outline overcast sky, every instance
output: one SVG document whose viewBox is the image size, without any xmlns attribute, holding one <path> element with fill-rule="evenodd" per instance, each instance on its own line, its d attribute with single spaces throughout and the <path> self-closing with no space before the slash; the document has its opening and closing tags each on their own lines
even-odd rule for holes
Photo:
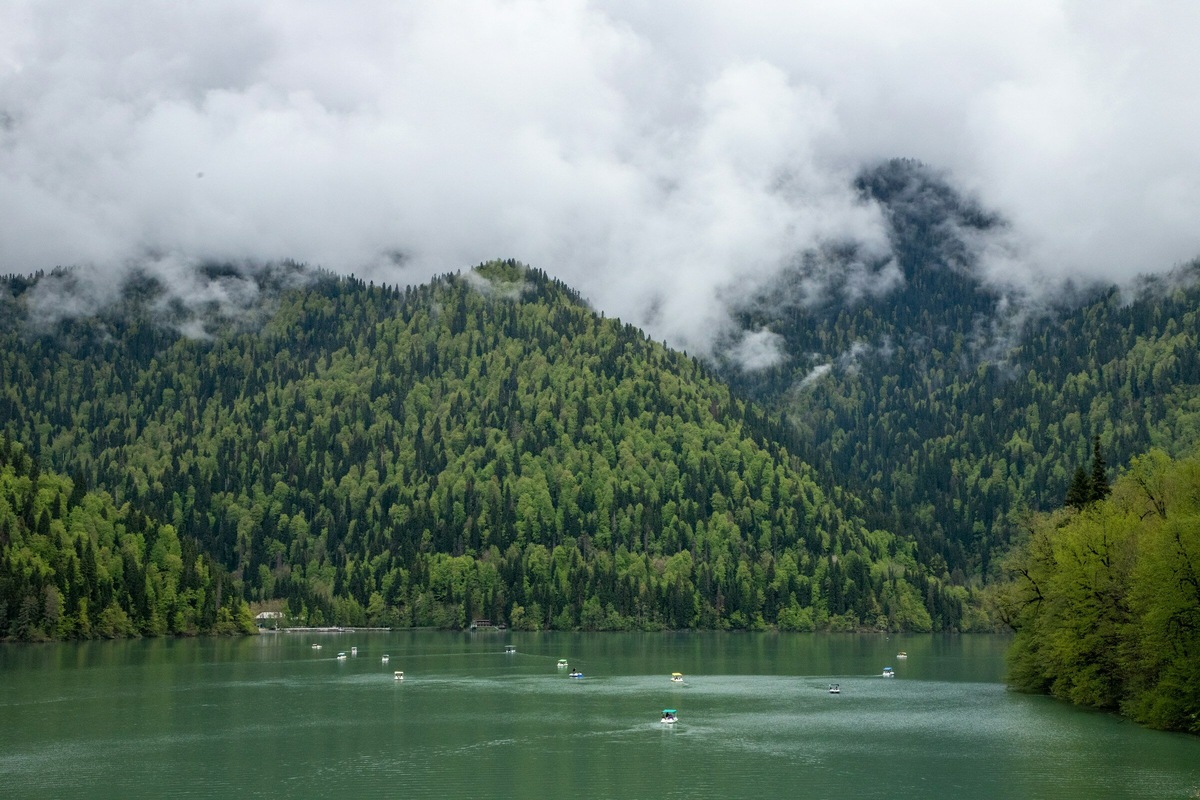
<svg viewBox="0 0 1200 800">
<path fill-rule="evenodd" d="M 78 264 L 102 276 L 149 257 L 166 269 L 203 258 L 299 260 L 390 282 L 416 282 L 496 257 L 515 257 L 576 285 L 596 306 L 693 352 L 705 352 L 725 321 L 724 300 L 763 282 L 802 249 L 830 241 L 856 239 L 870 251 L 885 248 L 879 210 L 856 201 L 847 184 L 861 166 L 890 157 L 912 157 L 949 172 L 954 182 L 1014 223 L 1003 255 L 987 262 L 1003 278 L 1080 275 L 1111 279 L 1169 268 L 1200 253 L 1200 3 L 1024 0 L 1004 3 L 876 2 L 607 2 L 460 0 L 405 2 L 206 1 L 195 2 L 0 0 L 0 273 Z"/>
</svg>

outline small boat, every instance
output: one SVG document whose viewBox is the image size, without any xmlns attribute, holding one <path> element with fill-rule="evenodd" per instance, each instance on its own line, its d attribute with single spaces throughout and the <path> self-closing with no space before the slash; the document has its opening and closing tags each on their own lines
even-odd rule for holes
<svg viewBox="0 0 1200 800">
<path fill-rule="evenodd" d="M 828 691 L 831 694 L 840 694 L 840 684 L 830 684 Z"/>
<path fill-rule="evenodd" d="M 888 666 L 883 668 L 882 677 L 889 678 L 893 678 L 895 675 L 894 671 L 892 667 Z"/>
<path fill-rule="evenodd" d="M 664 709 L 662 712 L 662 716 L 660 721 L 664 724 L 675 724 L 677 721 L 677 713 L 675 709 Z"/>
<path fill-rule="evenodd" d="M 685 681 L 682 673 L 676 672 L 671 673 L 671 682 L 681 683 Z"/>
<path fill-rule="evenodd" d="M 581 679 L 585 676 L 582 672 L 576 670 L 569 673 L 568 677 L 572 678 Z"/>
<path fill-rule="evenodd" d="M 516 654 L 516 649 L 515 645 L 505 645 L 505 654 Z"/>
<path fill-rule="evenodd" d="M 344 652 L 339 652 L 337 655 L 337 659 L 341 660 L 345 660 L 347 658 L 347 654 Z"/>
<path fill-rule="evenodd" d="M 400 681 L 404 681 L 404 671 L 394 671 L 394 680 Z"/>
<path fill-rule="evenodd" d="M 314 642 L 311 646 L 312 649 L 317 650 L 321 649 L 322 645 L 315 643 Z"/>
<path fill-rule="evenodd" d="M 382 663 L 388 663 L 390 659 L 390 655 L 386 654 L 384 654 L 381 659 Z"/>
<path fill-rule="evenodd" d="M 557 668 L 568 668 L 569 665 L 567 659 L 559 659 L 557 663 Z"/>
<path fill-rule="evenodd" d="M 352 646 L 351 651 L 351 655 L 356 656 L 358 651 L 356 646 Z"/>
<path fill-rule="evenodd" d="M 907 653 L 904 651 L 900 651 L 896 656 L 897 659 L 907 659 Z"/>
</svg>

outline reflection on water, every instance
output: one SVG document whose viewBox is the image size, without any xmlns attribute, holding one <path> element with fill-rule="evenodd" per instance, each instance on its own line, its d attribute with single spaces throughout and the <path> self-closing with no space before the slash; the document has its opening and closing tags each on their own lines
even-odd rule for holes
<svg viewBox="0 0 1200 800">
<path fill-rule="evenodd" d="M 322 635 L 320 651 L 310 648 L 315 637 L 284 633 L 253 638 L 6 646 L 0 649 L 0 771 L 10 797 L 331 797 L 412 797 L 729 798 L 777 793 L 807 797 L 1143 798 L 1196 797 L 1200 787 L 1200 738 L 1145 731 L 1116 718 L 1009 692 L 1001 685 L 1005 637 L 724 634 L 465 634 L 406 632 Z M 586 676 L 576 681 L 556 666 L 562 657 Z M 662 708 L 678 709 L 677 725 L 659 723 Z M 884 666 L 895 668 L 895 679 L 880 677 Z M 684 683 L 671 683 L 672 671 L 684 672 Z M 354 645 L 359 655 L 337 660 Z"/>
</svg>

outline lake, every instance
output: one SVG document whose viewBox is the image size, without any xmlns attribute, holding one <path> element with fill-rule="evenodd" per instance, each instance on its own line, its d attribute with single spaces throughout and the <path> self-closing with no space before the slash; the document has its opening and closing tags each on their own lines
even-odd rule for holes
<svg viewBox="0 0 1200 800">
<path fill-rule="evenodd" d="M 1012 692 L 1002 684 L 1006 636 L 669 633 L 665 635 L 401 632 L 317 634 L 278 633 L 240 639 L 155 640 L 0 646 L 0 787 L 7 798 L 449 797 L 526 798 L 729 798 L 766 796 L 816 798 L 1200 798 L 1200 738 L 1145 730 L 1116 717 Z M 575 680 L 556 664 L 562 657 L 585 675 Z M 664 707 L 678 710 L 674 726 L 659 722 Z M 682 684 L 669 681 L 674 670 L 685 674 Z M 884 666 L 893 666 L 896 678 L 881 677 Z"/>
</svg>

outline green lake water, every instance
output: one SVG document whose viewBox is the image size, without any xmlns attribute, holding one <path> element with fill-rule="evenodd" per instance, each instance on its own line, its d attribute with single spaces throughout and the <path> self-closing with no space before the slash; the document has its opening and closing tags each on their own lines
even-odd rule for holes
<svg viewBox="0 0 1200 800">
<path fill-rule="evenodd" d="M 398 632 L 394 633 L 270 634 L 242 639 L 159 640 L 0 646 L 0 796 L 11 798 L 334 798 L 876 798 L 1200 798 L 1200 738 L 1149 731 L 1115 717 L 1011 692 L 1003 684 L 1005 636 L 885 636 L 776 634 L 574 634 Z M 658 720 L 664 707 L 677 708 L 679 723 L 667 727 Z M 574 680 L 555 664 L 564 657 L 586 677 Z M 672 671 L 685 673 L 681 685 L 668 680 Z M 894 666 L 896 678 L 880 677 L 884 666 Z"/>
</svg>

